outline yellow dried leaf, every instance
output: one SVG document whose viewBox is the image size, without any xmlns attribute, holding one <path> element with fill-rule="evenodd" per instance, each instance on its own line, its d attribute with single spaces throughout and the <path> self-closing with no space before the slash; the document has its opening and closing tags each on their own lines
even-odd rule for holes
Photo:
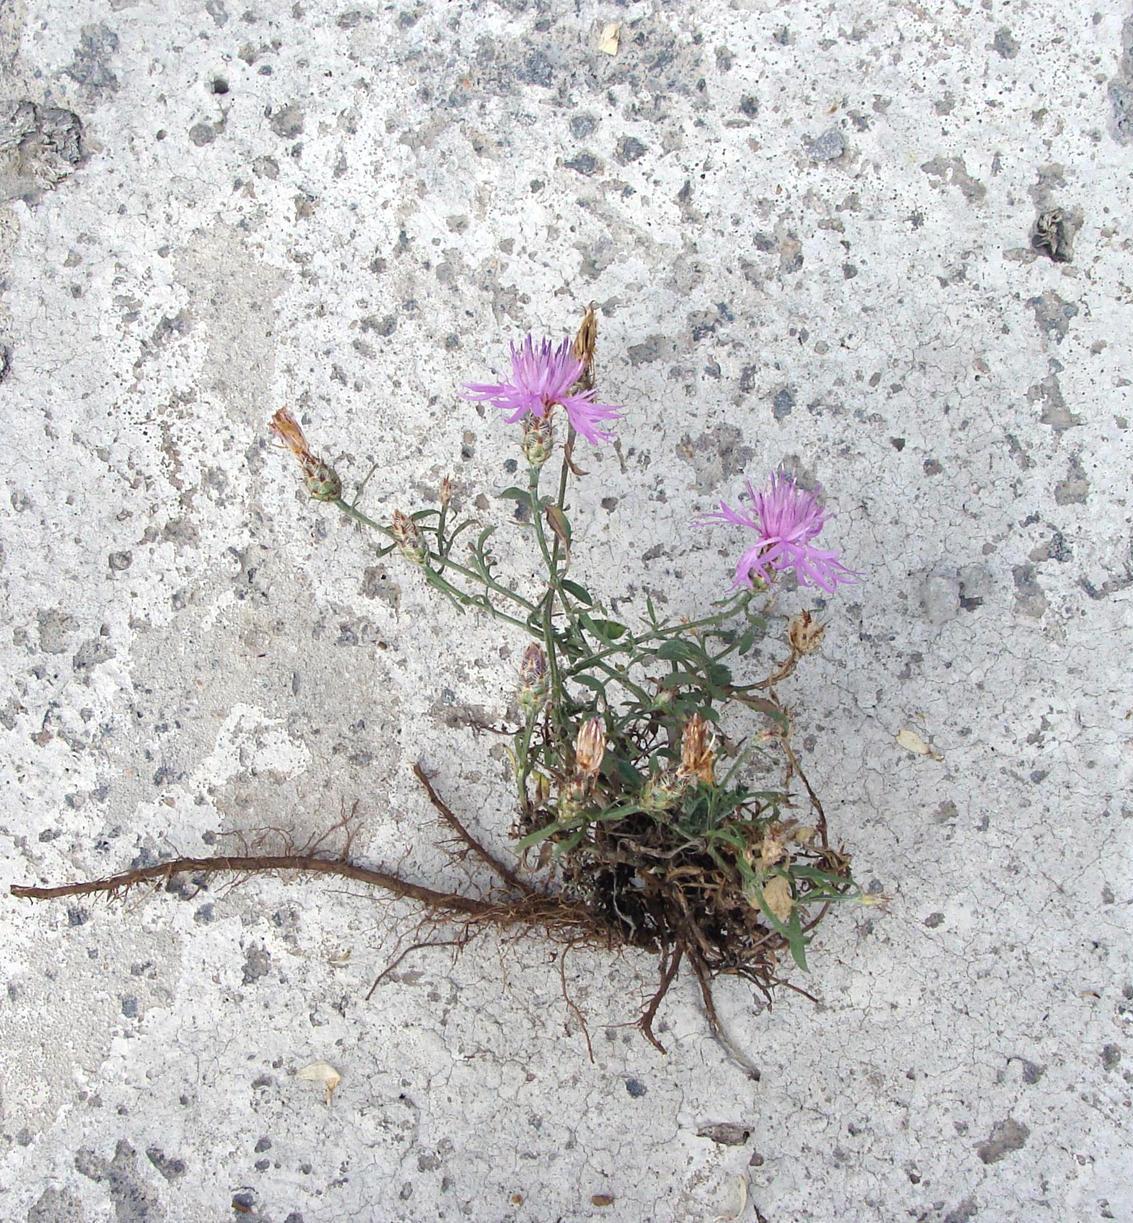
<svg viewBox="0 0 1133 1223">
<path fill-rule="evenodd" d="M 599 50 L 611 56 L 618 54 L 620 40 L 621 22 L 613 22 L 605 25 L 601 32 L 599 40 Z"/>
<path fill-rule="evenodd" d="M 780 875 L 773 878 L 764 886 L 763 893 L 765 902 L 772 913 L 780 922 L 787 922 L 795 905 L 790 889 L 790 885 L 786 877 Z"/>
<path fill-rule="evenodd" d="M 321 1083 L 324 1089 L 324 1103 L 329 1105 L 334 1092 L 342 1080 L 339 1072 L 325 1061 L 319 1060 L 304 1067 L 296 1072 L 296 1077 L 303 1080 Z"/>
<path fill-rule="evenodd" d="M 906 750 L 914 754 L 927 756 L 935 760 L 941 760 L 942 756 L 926 741 L 914 731 L 904 727 L 896 736 L 897 743 Z"/>
</svg>

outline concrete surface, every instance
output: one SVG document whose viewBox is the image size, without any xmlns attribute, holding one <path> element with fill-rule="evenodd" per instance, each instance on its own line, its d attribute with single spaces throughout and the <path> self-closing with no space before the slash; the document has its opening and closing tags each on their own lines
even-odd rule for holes
<svg viewBox="0 0 1133 1223">
<path fill-rule="evenodd" d="M 722 1011 L 764 1075 L 749 1083 L 709 1037 L 687 979 L 664 1008 L 665 1059 L 625 1028 L 648 989 L 652 964 L 573 954 L 567 976 L 595 1040 L 591 1065 L 544 946 L 483 939 L 454 964 L 445 949 L 422 952 L 363 1000 L 412 918 L 349 887 L 273 880 L 133 896 L 123 905 L 0 903 L 0 1215 L 6 1220 L 706 1220 L 734 1215 L 747 1185 L 746 1220 L 1133 1220 L 1129 658 L 1133 10 L 1120 3 L 531 3 L 14 0 L 0 8 L 0 307 L 4 596 L 0 882 L 61 880 L 226 844 L 220 833 L 278 824 L 304 837 L 358 801 L 364 857 L 474 887 L 432 844 L 436 829 L 408 771 L 419 756 L 498 844 L 511 817 L 501 743 L 467 723 L 504 716 L 519 640 L 441 607 L 400 564 L 376 562 L 360 533 L 305 500 L 263 426 L 282 403 L 300 412 L 316 445 L 355 481 L 377 463 L 366 502 L 378 514 L 430 497 L 449 471 L 464 502 L 501 515 L 512 440 L 494 415 L 457 402 L 455 386 L 499 366 L 509 337 L 566 330 L 589 298 L 603 312 L 602 387 L 630 409 L 618 450 L 595 455 L 577 565 L 629 613 L 648 592 L 690 612 L 728 575 L 729 539 L 688 530 L 689 516 L 783 460 L 823 483 L 838 515 L 829 533 L 867 580 L 831 602 L 826 650 L 790 687 L 813 776 L 864 880 L 893 896 L 890 914 L 848 909 L 827 923 L 811 954 L 818 1007 L 789 995 L 768 1015 L 735 983 L 721 989 Z M 295 1072 L 322 1058 L 343 1076 L 331 1102 Z M 734 1146 L 697 1133 L 715 1122 L 739 1126 Z M 623 22 L 616 56 L 598 49 L 606 23 Z M 924 755 L 896 742 L 904 729 L 933 749 Z"/>
</svg>

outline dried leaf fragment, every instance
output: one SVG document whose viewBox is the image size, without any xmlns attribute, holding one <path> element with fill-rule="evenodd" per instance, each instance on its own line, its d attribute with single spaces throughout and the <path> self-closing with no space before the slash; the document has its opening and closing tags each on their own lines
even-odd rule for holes
<svg viewBox="0 0 1133 1223">
<path fill-rule="evenodd" d="M 618 53 L 620 42 L 621 22 L 612 22 L 604 25 L 599 38 L 599 50 L 612 56 Z"/>
<path fill-rule="evenodd" d="M 935 760 L 942 760 L 942 755 L 934 749 L 931 745 L 912 729 L 904 728 L 896 736 L 897 743 L 906 750 L 914 754 L 927 756 Z"/>
<path fill-rule="evenodd" d="M 596 1207 L 606 1207 L 610 1206 L 614 1203 L 615 1199 L 612 1195 L 604 1193 L 591 1195 L 591 1203 Z"/>
<path fill-rule="evenodd" d="M 735 1146 L 742 1145 L 751 1137 L 751 1129 L 736 1123 L 720 1122 L 722 1123 L 711 1123 L 700 1126 L 697 1131 L 697 1136 L 707 1138 L 721 1145 Z"/>
<path fill-rule="evenodd" d="M 296 1077 L 303 1080 L 321 1083 L 324 1089 L 324 1103 L 329 1105 L 334 1093 L 341 1081 L 341 1074 L 327 1062 L 320 1060 L 303 1067 L 296 1072 Z"/>
</svg>

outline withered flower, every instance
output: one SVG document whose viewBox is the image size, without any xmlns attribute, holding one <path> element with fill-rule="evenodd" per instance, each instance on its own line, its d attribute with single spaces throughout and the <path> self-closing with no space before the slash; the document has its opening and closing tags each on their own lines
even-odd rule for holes
<svg viewBox="0 0 1133 1223">
<path fill-rule="evenodd" d="M 586 779 L 592 779 L 596 777 L 601 766 L 606 747 L 604 723 L 601 717 L 594 717 L 583 723 L 576 736 L 575 749 L 576 776 Z"/>
<path fill-rule="evenodd" d="M 521 709 L 526 713 L 531 713 L 539 709 L 547 698 L 547 657 L 539 644 L 533 642 L 526 647 L 519 667 L 520 685 L 518 700 Z"/>
<path fill-rule="evenodd" d="M 413 563 L 423 564 L 428 555 L 428 550 L 419 527 L 413 519 L 399 510 L 394 510 L 390 530 L 392 536 L 402 554 Z"/>
<path fill-rule="evenodd" d="M 760 847 L 760 862 L 765 869 L 777 865 L 786 855 L 784 839 L 784 830 L 781 825 L 773 824 L 768 828 Z"/>
<path fill-rule="evenodd" d="M 446 508 L 451 503 L 453 490 L 452 482 L 450 477 L 447 475 L 442 478 L 439 493 L 439 501 L 442 508 Z"/>
<path fill-rule="evenodd" d="M 596 348 L 598 326 L 596 313 L 592 304 L 587 307 L 572 346 L 572 356 L 584 366 L 578 382 L 586 389 L 593 385 L 592 365 Z"/>
<path fill-rule="evenodd" d="M 681 750 L 681 763 L 677 774 L 682 777 L 694 777 L 708 785 L 714 784 L 714 765 L 715 761 L 714 738 L 707 720 L 699 713 L 695 713 L 686 724 L 682 735 Z"/>
<path fill-rule="evenodd" d="M 802 656 L 813 654 L 820 648 L 826 626 L 815 621 L 809 612 L 804 610 L 790 620 L 788 628 L 788 641 L 795 654 Z"/>
<path fill-rule="evenodd" d="M 336 501 L 341 495 L 342 489 L 341 480 L 331 467 L 312 453 L 301 427 L 293 415 L 284 407 L 277 411 L 270 422 L 270 429 L 295 456 L 301 468 L 305 485 L 312 498 L 321 501 Z"/>
</svg>

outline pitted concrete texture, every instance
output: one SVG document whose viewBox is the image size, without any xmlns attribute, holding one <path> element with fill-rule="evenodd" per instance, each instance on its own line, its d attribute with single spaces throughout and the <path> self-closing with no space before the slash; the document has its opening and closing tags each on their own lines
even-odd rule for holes
<svg viewBox="0 0 1133 1223">
<path fill-rule="evenodd" d="M 738 982 L 721 984 L 721 1013 L 763 1074 L 750 1082 L 708 1034 L 692 980 L 682 980 L 662 1010 L 663 1058 L 626 1026 L 650 991 L 654 964 L 575 950 L 564 975 L 593 1038 L 593 1064 L 546 946 L 481 937 L 458 959 L 445 947 L 418 952 L 364 997 L 414 927 L 411 911 L 326 881 L 176 882 L 117 904 L 0 902 L 0 1217 L 12 1221 L 101 1220 L 714 1220 L 829 1220 L 1133 1220 L 1130 722 L 1133 15 L 1128 3 L 523 2 L 14 0 L 0 8 L 0 310 L 4 595 L 0 883 L 58 881 L 230 846 L 274 825 L 303 841 L 358 804 L 358 856 L 470 890 L 487 882 L 473 864 L 451 865 L 409 769 L 415 760 L 502 853 L 511 816 L 504 740 L 473 725 L 506 722 L 520 639 L 437 602 L 412 571 L 300 493 L 291 460 L 268 443 L 266 419 L 287 403 L 352 486 L 374 467 L 364 503 L 377 516 L 427 503 L 450 472 L 461 504 L 507 524 L 515 432 L 455 396 L 459 383 L 501 367 L 509 338 L 567 332 L 589 299 L 602 314 L 601 389 L 628 409 L 617 447 L 586 454 L 574 566 L 628 617 L 651 595 L 671 613 L 694 612 L 727 583 L 738 539 L 689 528 L 691 517 L 782 463 L 823 485 L 836 516 L 827 533 L 864 580 L 828 601 L 826 647 L 786 688 L 814 783 L 863 880 L 891 906 L 835 912 L 811 947 L 812 971 L 768 1013 Z M 506 571 L 529 581 L 522 530 L 500 534 Z M 331 1101 L 298 1071 L 322 1059 L 342 1075 Z M 822 605 L 798 590 L 783 608 Z"/>
</svg>

